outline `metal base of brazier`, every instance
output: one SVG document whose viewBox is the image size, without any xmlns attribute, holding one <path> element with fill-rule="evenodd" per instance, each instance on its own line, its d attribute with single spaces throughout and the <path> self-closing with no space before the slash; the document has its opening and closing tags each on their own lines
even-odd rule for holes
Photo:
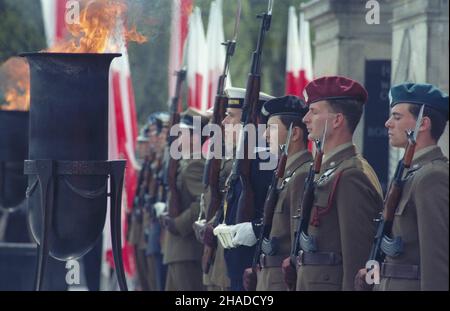
<svg viewBox="0 0 450 311">
<path fill-rule="evenodd" d="M 65 228 L 58 228 L 58 221 L 59 216 L 54 207 L 55 190 L 56 180 L 61 178 L 64 179 L 68 176 L 103 176 L 110 179 L 110 193 L 107 194 L 111 199 L 110 224 L 111 228 L 115 228 L 111 232 L 111 237 L 114 259 L 119 286 L 120 290 L 127 291 L 125 274 L 123 266 L 121 239 L 121 212 L 122 192 L 124 175 L 126 160 L 110 161 L 94 161 L 90 162 L 84 161 L 65 161 L 43 160 L 26 160 L 24 171 L 28 175 L 35 175 L 37 178 L 35 183 L 27 189 L 27 197 L 38 188 L 40 195 L 41 210 L 35 210 L 30 213 L 30 217 L 42 220 L 41 227 L 35 228 L 31 227 L 32 232 L 39 244 L 38 249 L 38 258 L 35 282 L 35 290 L 40 290 L 44 279 L 46 264 L 49 254 L 51 244 L 58 241 L 64 241 L 64 237 L 57 235 Z M 72 191 L 81 197 L 88 200 L 97 198 L 105 194 L 107 187 L 105 183 L 105 187 L 92 191 L 83 190 L 70 185 Z M 91 249 L 89 248 L 82 253 L 70 258 L 60 258 L 64 260 L 81 257 Z M 54 231 L 50 236 L 50 230 Z M 72 242 L 67 239 L 67 243 Z M 74 223 L 75 226 L 81 225 Z M 33 212 L 38 215 L 32 215 Z M 56 235 L 55 239 L 52 238 Z"/>
</svg>

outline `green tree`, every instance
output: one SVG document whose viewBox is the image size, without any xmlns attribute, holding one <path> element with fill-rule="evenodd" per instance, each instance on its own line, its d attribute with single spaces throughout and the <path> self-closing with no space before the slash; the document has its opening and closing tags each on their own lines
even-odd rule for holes
<svg viewBox="0 0 450 311">
<path fill-rule="evenodd" d="M 44 30 L 42 21 L 40 1 L 18 0 L 0 0 L 0 65 L 10 57 L 15 56 L 19 53 L 43 50 L 46 46 Z"/>
</svg>

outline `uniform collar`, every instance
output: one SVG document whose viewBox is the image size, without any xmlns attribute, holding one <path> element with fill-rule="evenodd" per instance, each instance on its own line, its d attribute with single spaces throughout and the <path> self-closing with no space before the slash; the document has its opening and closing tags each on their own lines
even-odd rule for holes
<svg viewBox="0 0 450 311">
<path fill-rule="evenodd" d="M 340 145 L 335 148 L 330 152 L 329 153 L 324 155 L 323 164 L 323 168 L 326 169 L 336 166 L 344 160 L 352 156 L 356 155 L 356 148 L 352 142 L 348 142 Z"/>
<path fill-rule="evenodd" d="M 415 153 L 412 164 L 412 169 L 417 168 L 425 164 L 425 163 L 433 161 L 441 158 L 444 160 L 446 160 L 445 156 L 444 156 L 440 147 L 436 145 L 432 145 L 424 148 Z"/>
<path fill-rule="evenodd" d="M 312 160 L 312 156 L 310 152 L 306 149 L 296 153 L 289 157 L 288 158 L 286 164 L 286 169 L 285 176 L 287 176 L 291 175 L 293 171 L 294 171 L 300 166 L 307 162 Z"/>
</svg>

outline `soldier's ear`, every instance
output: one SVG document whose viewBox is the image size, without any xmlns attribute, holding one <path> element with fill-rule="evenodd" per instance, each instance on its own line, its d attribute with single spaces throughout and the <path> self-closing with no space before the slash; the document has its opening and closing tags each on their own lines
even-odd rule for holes
<svg viewBox="0 0 450 311">
<path fill-rule="evenodd" d="M 424 116 L 422 120 L 422 123 L 419 129 L 419 131 L 431 131 L 432 126 L 432 122 L 430 118 L 426 116 Z"/>
<path fill-rule="evenodd" d="M 339 113 L 336 113 L 332 121 L 332 124 L 333 128 L 337 128 L 340 127 L 345 126 L 346 120 L 345 116 L 342 113 L 338 112 Z"/>
</svg>

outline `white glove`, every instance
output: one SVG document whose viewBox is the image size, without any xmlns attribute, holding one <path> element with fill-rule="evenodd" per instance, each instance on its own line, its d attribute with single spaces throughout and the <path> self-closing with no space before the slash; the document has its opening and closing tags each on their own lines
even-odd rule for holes
<svg viewBox="0 0 450 311">
<path fill-rule="evenodd" d="M 225 224 L 221 224 L 214 228 L 213 233 L 217 237 L 224 249 L 228 249 L 233 248 L 235 247 L 233 243 L 232 244 L 233 235 L 236 233 L 230 229 L 233 226 L 229 226 Z"/>
<path fill-rule="evenodd" d="M 252 223 L 250 222 L 244 222 L 246 223 L 241 223 L 231 226 L 230 226 L 233 233 L 234 231 L 234 236 L 232 240 L 233 245 L 236 247 L 242 245 L 251 247 L 257 243 L 257 239 L 255 235 L 253 230 Z"/>
<path fill-rule="evenodd" d="M 162 215 L 166 208 L 166 204 L 162 202 L 158 202 L 153 205 L 155 212 L 157 218 L 158 218 Z"/>
</svg>

